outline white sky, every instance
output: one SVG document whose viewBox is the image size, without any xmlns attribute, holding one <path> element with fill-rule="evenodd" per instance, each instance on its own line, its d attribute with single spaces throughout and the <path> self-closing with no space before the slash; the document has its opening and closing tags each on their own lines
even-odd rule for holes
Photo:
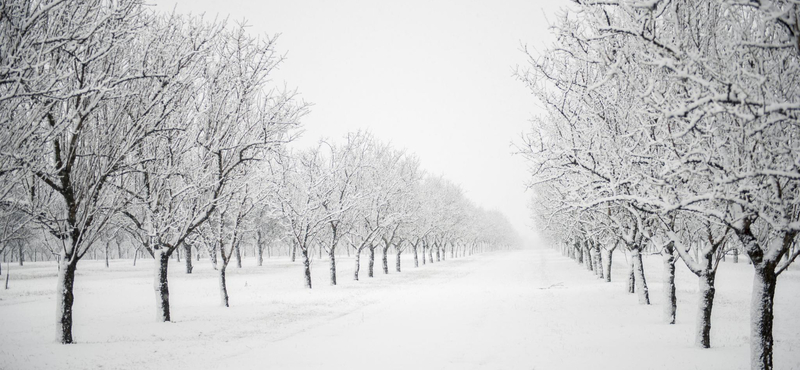
<svg viewBox="0 0 800 370">
<path fill-rule="evenodd" d="M 528 176 L 522 159 L 512 155 L 511 141 L 518 141 L 521 133 L 529 129 L 529 118 L 539 113 L 538 104 L 523 84 L 512 76 L 514 66 L 526 64 L 526 56 L 519 50 L 523 44 L 540 50 L 553 39 L 548 30 L 548 19 L 554 22 L 557 10 L 568 2 L 539 0 L 517 1 L 410 0 L 400 1 L 224 0 L 152 0 L 161 10 L 170 11 L 176 6 L 177 12 L 226 16 L 232 21 L 246 19 L 253 33 L 281 34 L 277 48 L 289 57 L 273 77 L 275 83 L 298 89 L 303 99 L 314 104 L 312 111 L 303 121 L 305 132 L 299 145 L 311 145 L 321 137 L 339 139 L 351 130 L 368 129 L 379 139 L 415 153 L 429 172 L 443 175 L 461 186 L 469 198 L 484 208 L 501 210 L 527 239 L 533 239 L 527 207 L 529 197 L 523 184 Z"/>
</svg>

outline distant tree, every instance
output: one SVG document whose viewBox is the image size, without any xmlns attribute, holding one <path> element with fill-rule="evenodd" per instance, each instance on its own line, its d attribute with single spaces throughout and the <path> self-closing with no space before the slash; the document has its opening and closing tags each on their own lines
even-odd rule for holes
<svg viewBox="0 0 800 370">
<path fill-rule="evenodd" d="M 201 226 L 198 231 L 209 245 L 213 245 L 220 254 L 221 262 L 217 267 L 221 305 L 229 308 L 229 297 L 227 285 L 226 269 L 237 247 L 242 241 L 247 230 L 248 222 L 247 218 L 251 216 L 259 201 L 259 194 L 250 190 L 255 183 L 243 183 L 241 187 L 237 187 L 235 191 L 228 193 L 228 199 L 221 199 L 208 221 Z"/>
<path fill-rule="evenodd" d="M 263 266 L 263 257 L 265 249 L 269 259 L 272 255 L 272 249 L 275 242 L 283 239 L 286 233 L 286 229 L 281 220 L 278 214 L 272 214 L 277 211 L 262 205 L 257 218 L 253 221 L 255 229 L 255 245 L 257 261 L 257 266 Z"/>
<path fill-rule="evenodd" d="M 328 179 L 331 188 L 320 188 L 323 192 L 318 195 L 321 199 L 321 206 L 327 214 L 337 214 L 327 221 L 326 227 L 323 231 L 325 241 L 320 245 L 327 252 L 330 263 L 330 285 L 337 285 L 336 264 L 336 249 L 344 236 L 352 231 L 353 223 L 358 221 L 359 202 L 363 196 L 360 180 L 369 162 L 368 156 L 370 148 L 374 143 L 374 139 L 371 134 L 365 132 L 347 133 L 344 144 L 326 144 L 330 150 L 330 155 L 323 163 L 320 169 Z"/>
<path fill-rule="evenodd" d="M 281 157 L 271 171 L 271 176 L 274 180 L 277 198 L 277 203 L 288 229 L 293 247 L 299 249 L 303 259 L 305 287 L 312 289 L 311 272 L 311 248 L 318 239 L 320 235 L 330 222 L 336 222 L 342 214 L 342 209 L 327 211 L 323 205 L 331 196 L 335 190 L 325 173 L 321 169 L 325 167 L 325 159 L 318 147 L 310 150 L 295 152 L 289 156 Z"/>
</svg>

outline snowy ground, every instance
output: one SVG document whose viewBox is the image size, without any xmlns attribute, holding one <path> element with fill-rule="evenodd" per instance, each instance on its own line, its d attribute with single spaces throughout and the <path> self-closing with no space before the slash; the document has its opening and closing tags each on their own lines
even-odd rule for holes
<svg viewBox="0 0 800 370">
<path fill-rule="evenodd" d="M 366 261 L 362 261 L 362 282 L 352 281 L 353 259 L 340 258 L 339 286 L 328 286 L 327 260 L 314 262 L 314 290 L 303 289 L 301 265 L 281 259 L 266 260 L 264 267 L 254 267 L 254 260 L 246 260 L 244 269 L 229 267 L 230 308 L 219 307 L 216 276 L 206 260 L 198 263 L 193 275 L 185 275 L 181 264 L 171 263 L 170 280 L 173 323 L 155 323 L 155 298 L 152 287 L 152 261 L 114 261 L 108 270 L 100 261 L 81 261 L 76 282 L 74 345 L 54 344 L 54 264 L 28 263 L 25 267 L 11 266 L 10 290 L 0 290 L 0 369 L 256 369 L 586 369 L 749 369 L 748 329 L 751 265 L 725 262 L 718 273 L 711 350 L 693 348 L 696 280 L 682 265 L 678 269 L 678 325 L 662 325 L 661 263 L 656 256 L 646 262 L 653 306 L 642 306 L 624 289 L 625 259 L 617 252 L 613 283 L 602 282 L 576 263 L 549 249 L 490 253 L 413 268 L 409 259 L 404 259 L 404 272 L 385 275 L 379 271 L 373 279 L 366 277 Z M 776 296 L 775 369 L 800 369 L 800 321 L 790 317 L 800 312 L 800 272 L 796 267 L 780 276 Z"/>
</svg>

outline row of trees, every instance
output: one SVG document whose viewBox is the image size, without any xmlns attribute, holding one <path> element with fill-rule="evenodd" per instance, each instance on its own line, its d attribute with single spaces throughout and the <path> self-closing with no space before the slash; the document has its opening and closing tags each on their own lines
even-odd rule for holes
<svg viewBox="0 0 800 370">
<path fill-rule="evenodd" d="M 698 278 L 701 305 L 698 314 L 697 345 L 710 347 L 710 331 L 716 269 L 727 251 L 746 253 L 754 269 L 750 330 L 751 368 L 772 370 L 772 332 L 774 295 L 778 277 L 798 257 L 800 250 L 794 247 L 800 227 L 800 116 L 800 22 L 800 5 L 795 1 L 604 1 L 576 0 L 572 10 L 564 13 L 554 28 L 558 42 L 540 57 L 530 57 L 530 68 L 518 74 L 547 108 L 547 114 L 535 120 L 520 149 L 528 160 L 537 197 L 534 206 L 538 224 L 554 239 L 570 245 L 574 252 L 597 259 L 605 249 L 608 264 L 617 245 L 632 253 L 634 279 L 641 303 L 650 303 L 640 254 L 646 249 L 662 254 L 667 275 L 666 322 L 675 323 L 674 262 L 679 258 Z"/>
<path fill-rule="evenodd" d="M 73 289 L 78 262 L 98 245 L 116 238 L 147 252 L 155 261 L 154 284 L 159 321 L 170 321 L 168 270 L 170 258 L 182 249 L 190 274 L 192 248 L 204 247 L 218 271 L 223 305 L 227 306 L 226 268 L 244 240 L 254 240 L 260 257 L 265 244 L 279 237 L 292 244 L 292 259 L 298 251 L 302 256 L 306 286 L 310 288 L 311 248 L 325 249 L 331 261 L 331 284 L 336 284 L 336 248 L 344 244 L 356 251 L 356 264 L 363 249 L 369 250 L 372 277 L 375 248 L 382 248 L 384 272 L 388 272 L 387 250 L 395 248 L 399 272 L 401 254 L 407 249 L 443 259 L 448 249 L 452 255 L 517 243 L 508 221 L 500 213 L 483 211 L 471 204 L 458 187 L 439 177 L 424 175 L 416 158 L 380 142 L 365 133 L 350 133 L 343 143 L 322 142 L 311 150 L 291 150 L 287 147 L 308 107 L 293 91 L 274 89 L 268 75 L 284 58 L 275 50 L 275 37 L 254 37 L 245 32 L 245 25 L 206 20 L 201 17 L 160 14 L 147 9 L 140 0 L 10 0 L 0 4 L 0 166 L 0 244 L 4 246 L 36 239 L 58 251 L 59 269 L 57 294 L 56 337 L 60 343 L 72 343 Z"/>
<path fill-rule="evenodd" d="M 310 249 L 316 245 L 328 255 L 330 262 L 330 283 L 336 286 L 336 251 L 341 245 L 354 251 L 356 268 L 354 278 L 358 281 L 360 269 L 360 258 L 362 251 L 369 254 L 368 276 L 372 277 L 376 248 L 382 252 L 383 272 L 388 273 L 388 252 L 390 248 L 396 252 L 395 270 L 401 272 L 401 254 L 408 250 L 413 253 L 416 268 L 421 252 L 423 260 L 433 261 L 434 252 L 437 260 L 445 259 L 448 250 L 451 257 L 471 253 L 483 245 L 506 246 L 517 245 L 518 241 L 512 226 L 501 213 L 485 211 L 470 202 L 458 186 L 440 177 L 427 175 L 421 169 L 417 158 L 375 139 L 366 132 L 350 133 L 341 144 L 324 141 L 314 148 L 298 152 L 274 165 L 271 171 L 277 207 L 288 231 L 293 247 L 301 253 L 305 270 L 305 285 L 311 289 L 310 264 Z"/>
</svg>

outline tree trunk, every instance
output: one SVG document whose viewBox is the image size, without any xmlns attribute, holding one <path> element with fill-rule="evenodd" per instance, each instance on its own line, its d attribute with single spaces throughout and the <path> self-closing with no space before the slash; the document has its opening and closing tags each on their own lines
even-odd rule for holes
<svg viewBox="0 0 800 370">
<path fill-rule="evenodd" d="M 639 249 L 634 249 L 633 252 L 632 257 L 634 265 L 636 289 L 638 290 L 639 303 L 649 305 L 650 303 L 649 298 L 649 294 L 647 285 L 644 273 L 644 269 L 642 261 L 642 257 Z"/>
<path fill-rule="evenodd" d="M 635 271 L 634 273 L 635 268 L 633 259 L 631 259 L 629 266 L 628 288 L 628 292 L 632 294 L 635 293 L 635 284 L 636 280 L 635 275 Z"/>
<path fill-rule="evenodd" d="M 219 270 L 219 283 L 221 303 L 222 307 L 229 307 L 229 298 L 227 290 L 226 279 L 226 264 L 223 263 Z"/>
<path fill-rule="evenodd" d="M 60 259 L 58 276 L 57 281 L 57 305 L 56 328 L 56 340 L 63 344 L 68 344 L 73 343 L 72 332 L 72 312 L 74 299 L 73 290 L 76 266 L 77 262 L 70 259 L 62 255 Z"/>
<path fill-rule="evenodd" d="M 192 248 L 190 244 L 185 244 L 184 242 L 185 260 L 185 270 L 186 274 L 191 274 L 193 269 L 192 258 Z"/>
<path fill-rule="evenodd" d="M 337 285 L 336 276 L 336 268 L 335 253 L 335 249 L 331 248 L 330 252 L 327 254 L 329 254 L 330 262 L 330 273 L 331 285 L 333 286 Z"/>
<path fill-rule="evenodd" d="M 133 266 L 134 266 L 135 268 L 136 264 L 138 257 L 139 251 L 137 248 L 134 252 Z"/>
<path fill-rule="evenodd" d="M 384 274 L 388 274 L 388 259 L 387 255 L 388 253 L 388 246 L 384 246 L 382 250 L 382 256 L 383 270 Z"/>
<path fill-rule="evenodd" d="M 734 248 L 736 249 L 733 249 L 733 263 L 738 263 L 739 257 L 739 252 L 738 248 Z"/>
<path fill-rule="evenodd" d="M 292 243 L 291 256 L 291 262 L 295 262 L 296 260 L 296 253 L 297 247 L 295 243 Z"/>
<path fill-rule="evenodd" d="M 603 279 L 602 255 L 601 249 L 599 248 L 594 248 L 595 253 L 593 263 L 594 261 L 594 271 L 596 275 L 598 278 Z"/>
<path fill-rule="evenodd" d="M 414 259 L 414 266 L 416 269 L 419 265 L 418 254 L 417 247 L 416 245 L 412 246 L 412 247 Z"/>
<path fill-rule="evenodd" d="M 217 247 L 218 246 L 214 245 L 209 249 L 209 253 L 210 261 L 214 270 L 218 269 L 217 251 Z"/>
<path fill-rule="evenodd" d="M 702 348 L 710 348 L 711 317 L 715 290 L 714 284 L 715 280 L 715 271 L 708 271 L 703 275 L 699 277 L 699 295 L 698 310 L 696 328 L 696 345 Z"/>
<path fill-rule="evenodd" d="M 311 265 L 307 246 L 306 248 L 301 248 L 301 252 L 303 257 L 304 270 L 305 278 L 305 287 L 312 289 L 311 276 Z"/>
<path fill-rule="evenodd" d="M 444 242 L 441 247 L 441 261 L 445 261 L 446 259 L 446 245 Z M 437 259 L 438 257 L 438 249 L 437 251 Z"/>
<path fill-rule="evenodd" d="M 22 243 L 20 243 L 18 247 L 19 255 L 19 266 L 23 266 L 24 262 L 24 252 Z"/>
<path fill-rule="evenodd" d="M 429 249 L 429 262 L 432 263 L 434 262 L 433 257 L 433 248 L 431 247 L 427 248 Z"/>
<path fill-rule="evenodd" d="M 358 248 L 355 252 L 355 263 L 354 276 L 354 280 L 358 281 L 359 280 L 359 276 L 358 276 L 360 268 L 360 254 L 361 250 L 359 249 Z"/>
<path fill-rule="evenodd" d="M 591 252 L 591 248 L 585 248 L 585 255 L 584 262 L 587 270 L 593 272 L 593 257 Z"/>
<path fill-rule="evenodd" d="M 369 250 L 369 256 L 368 273 L 368 277 L 370 277 L 370 278 L 374 276 L 374 257 L 375 253 L 374 252 L 374 247 L 370 247 Z"/>
<path fill-rule="evenodd" d="M 109 256 L 108 254 L 109 250 L 109 246 L 107 242 L 105 245 L 105 267 L 108 268 L 109 268 Z"/>
<path fill-rule="evenodd" d="M 237 268 L 241 268 L 242 266 L 242 256 L 240 247 L 240 243 L 237 242 L 234 247 L 235 249 L 235 256 L 237 265 Z"/>
<path fill-rule="evenodd" d="M 403 252 L 398 250 L 396 254 L 396 272 L 401 272 L 401 253 Z"/>
<path fill-rule="evenodd" d="M 426 261 L 426 248 L 427 247 L 423 246 L 422 255 L 422 263 L 424 266 L 427 262 Z"/>
<path fill-rule="evenodd" d="M 755 272 L 752 291 L 751 304 L 750 340 L 751 356 L 751 370 L 773 370 L 773 307 L 775 290 L 777 279 L 774 271 L 775 267 L 764 263 L 755 266 Z"/>
<path fill-rule="evenodd" d="M 436 249 L 436 260 L 437 262 L 441 262 L 441 259 L 440 248 L 437 244 Z"/>
<path fill-rule="evenodd" d="M 675 324 L 677 302 L 676 297 L 675 274 L 675 266 L 676 260 L 674 255 L 672 252 L 672 248 L 668 247 L 665 251 L 666 253 L 663 255 L 665 288 L 664 289 L 665 296 L 664 313 L 664 321 L 670 325 Z"/>
<path fill-rule="evenodd" d="M 256 248 L 257 260 L 257 266 L 263 266 L 263 251 L 264 247 L 259 241 L 259 243 Z"/>
<path fill-rule="evenodd" d="M 154 266 L 155 270 L 154 279 L 154 287 L 157 303 L 157 320 L 163 322 L 168 322 L 171 320 L 170 313 L 169 300 L 168 277 L 167 279 L 169 256 L 163 248 L 157 248 L 153 250 L 154 254 Z"/>
</svg>

